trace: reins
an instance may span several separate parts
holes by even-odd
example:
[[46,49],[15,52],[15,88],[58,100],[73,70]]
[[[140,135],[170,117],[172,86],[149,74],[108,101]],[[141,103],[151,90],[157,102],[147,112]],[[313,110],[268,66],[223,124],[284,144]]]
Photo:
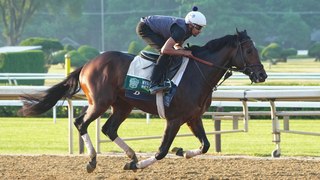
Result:
[[243,74],[248,66],[245,60],[243,55],[242,48],[241,44],[245,43],[246,42],[251,41],[250,39],[242,42],[240,42],[238,39],[237,50],[238,51],[240,47],[240,57],[242,60],[244,64],[244,68],[242,69],[240,69],[229,67],[220,66],[204,60],[193,55],[189,57],[200,63],[207,65],[211,67],[215,67],[221,69],[226,70],[225,74],[224,75],[223,79],[219,84],[212,87],[206,79],[206,78],[202,72],[200,68],[196,62],[195,63],[202,77],[205,81],[205,82],[212,90],[216,91],[218,86],[219,86],[226,80],[233,75],[232,71],[239,72],[243,72]]

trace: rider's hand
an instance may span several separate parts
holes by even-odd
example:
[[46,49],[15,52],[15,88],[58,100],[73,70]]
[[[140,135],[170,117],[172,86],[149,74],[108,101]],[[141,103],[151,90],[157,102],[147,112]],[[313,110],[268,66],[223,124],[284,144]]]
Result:
[[193,57],[192,52],[193,51],[185,50],[184,56],[188,57],[190,57],[188,58]]

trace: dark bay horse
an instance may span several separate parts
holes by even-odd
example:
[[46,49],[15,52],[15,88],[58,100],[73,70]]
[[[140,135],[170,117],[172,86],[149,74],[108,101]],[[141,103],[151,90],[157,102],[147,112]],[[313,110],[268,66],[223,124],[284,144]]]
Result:
[[265,81],[267,75],[260,61],[257,49],[246,31],[237,32],[235,35],[227,35],[221,38],[210,41],[202,47],[198,46],[193,46],[188,49],[192,50],[194,57],[201,59],[208,63],[203,63],[193,60],[189,61],[183,76],[172,100],[169,108],[165,107],[166,125],[161,144],[155,156],[138,162],[136,154],[117,134],[118,129],[121,124],[128,116],[134,107],[152,114],[158,114],[155,101],[147,101],[135,100],[125,97],[125,91],[123,87],[125,77],[134,55],[115,51],[106,52],[74,71],[64,80],[41,93],[21,96],[24,105],[19,112],[25,116],[31,116],[40,114],[46,112],[56,104],[58,100],[65,98],[70,98],[80,90],[81,87],[87,98],[89,105],[87,111],[75,119],[74,124],[78,130],[84,141],[91,159],[87,166],[87,171],[92,172],[96,166],[96,152],[92,144],[87,131],[89,124],[100,116],[111,106],[112,108],[112,113],[102,128],[102,132],[107,136],[121,148],[132,161],[126,164],[124,168],[133,170],[142,169],[165,157],[181,125],[186,123],[194,135],[199,139],[201,146],[199,149],[186,151],[181,154],[187,158],[206,153],[210,146],[210,144],[205,133],[201,117],[210,105],[212,98],[213,89],[222,78],[227,70],[236,70],[248,75],[251,81],[256,83]]

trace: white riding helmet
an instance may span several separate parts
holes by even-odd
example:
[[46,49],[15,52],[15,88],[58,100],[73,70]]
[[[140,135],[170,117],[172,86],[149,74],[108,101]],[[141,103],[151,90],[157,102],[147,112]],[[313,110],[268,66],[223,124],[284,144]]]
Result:
[[185,22],[186,24],[190,24],[191,23],[196,24],[200,26],[205,26],[206,24],[206,18],[201,12],[197,11],[199,9],[195,6],[192,11],[187,14],[185,18]]

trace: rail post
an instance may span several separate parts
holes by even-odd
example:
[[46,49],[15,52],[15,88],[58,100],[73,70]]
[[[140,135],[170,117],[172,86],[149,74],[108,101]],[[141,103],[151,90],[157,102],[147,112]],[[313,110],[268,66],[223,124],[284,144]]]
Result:
[[[72,100],[70,99],[67,100],[68,104],[68,122],[69,138],[69,154],[73,154],[73,128],[72,130],[73,124],[72,125],[73,115],[73,109]],[[66,54],[65,57],[65,76],[67,77],[70,73],[71,62],[71,58],[69,54]]]
[[[215,148],[216,152],[221,152],[221,134],[219,133],[217,134],[215,134]],[[221,119],[219,118],[214,118],[214,129],[215,133],[217,131],[221,131]],[[217,110],[215,111],[219,112],[223,112],[224,110],[224,108],[222,107],[217,107]]]

